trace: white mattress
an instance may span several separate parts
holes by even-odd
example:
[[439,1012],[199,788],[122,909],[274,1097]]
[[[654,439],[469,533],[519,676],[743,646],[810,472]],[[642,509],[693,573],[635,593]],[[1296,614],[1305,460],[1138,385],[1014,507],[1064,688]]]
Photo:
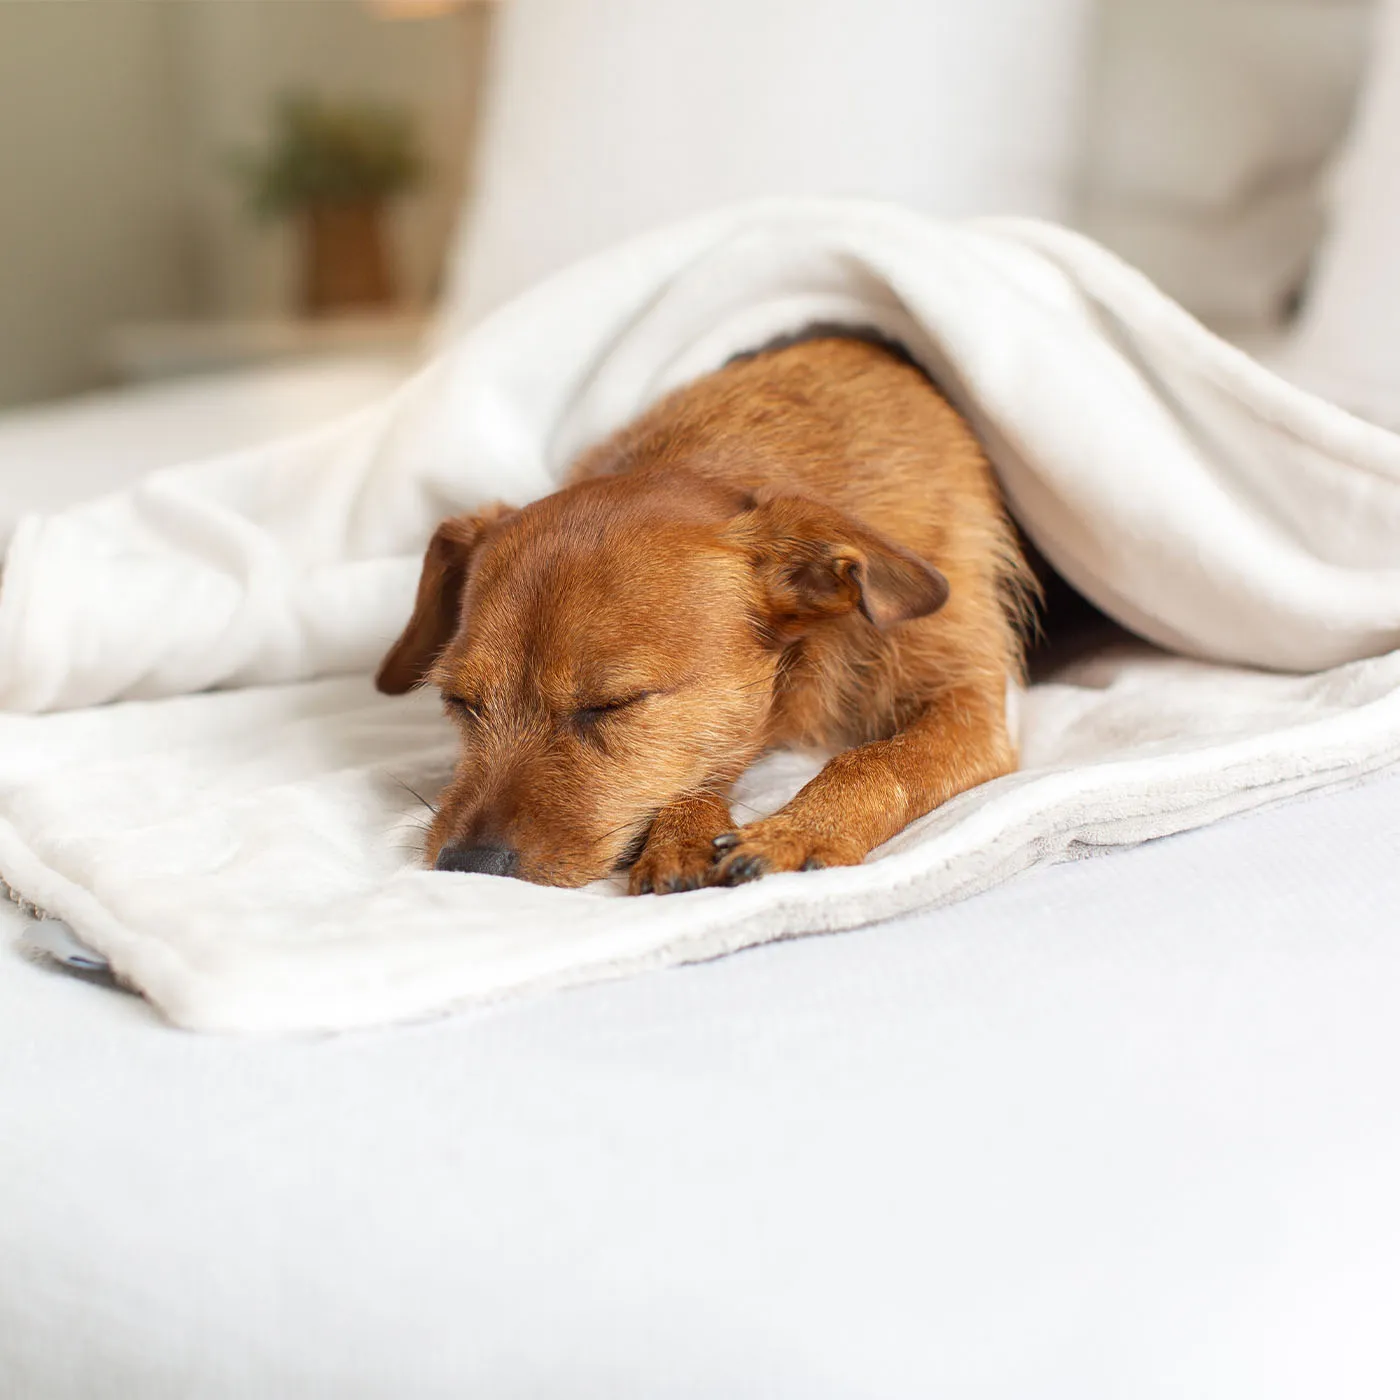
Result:
[[[0,1396],[44,1400],[96,1397],[672,1397],[976,1395],[986,1397],[1390,1397],[1400,1392],[1393,1323],[1400,1310],[1400,1125],[1392,1087],[1400,1053],[1398,775],[1115,855],[1040,871],[958,906],[835,937],[817,938],[411,1029],[328,1040],[249,1042],[182,1035],[163,1026],[140,1001],[24,958],[17,912],[0,919]],[[117,457],[84,413],[49,420],[49,449],[0,423],[0,502],[22,472],[57,498],[106,485]],[[129,441],[173,441],[159,391]],[[341,378],[323,406],[337,412],[366,390]]]

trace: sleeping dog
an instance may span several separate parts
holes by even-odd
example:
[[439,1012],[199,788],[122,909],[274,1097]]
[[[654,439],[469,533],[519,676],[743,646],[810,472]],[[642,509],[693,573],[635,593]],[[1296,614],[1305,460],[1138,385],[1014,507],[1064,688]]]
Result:
[[[1020,677],[1032,580],[986,459],[966,422],[899,348],[869,337],[817,330],[740,359],[672,394],[577,461],[564,488],[519,510],[498,506],[442,523],[428,548],[411,619],[378,670],[378,688],[395,695],[426,681],[437,686],[461,737],[460,758],[430,826],[425,856],[437,869],[509,875],[549,885],[578,886],[630,866],[630,892],[663,894],[782,872],[860,863],[870,850],[957,793],[1013,770],[1017,759],[1004,717],[1008,679]],[[839,751],[785,807],[762,820],[736,825],[725,797],[738,775],[767,749],[797,744]]]

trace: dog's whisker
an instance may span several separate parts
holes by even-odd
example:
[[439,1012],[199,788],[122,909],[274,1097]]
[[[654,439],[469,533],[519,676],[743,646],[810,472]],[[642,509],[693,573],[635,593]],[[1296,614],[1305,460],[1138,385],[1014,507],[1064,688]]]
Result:
[[388,776],[408,793],[420,802],[430,812],[436,815],[438,810],[432,803],[408,783],[391,772]]
[[640,827],[644,834],[654,822],[658,813],[658,809],[652,809],[627,820],[601,835],[598,839],[600,844],[610,841],[622,833],[629,831],[635,831]]

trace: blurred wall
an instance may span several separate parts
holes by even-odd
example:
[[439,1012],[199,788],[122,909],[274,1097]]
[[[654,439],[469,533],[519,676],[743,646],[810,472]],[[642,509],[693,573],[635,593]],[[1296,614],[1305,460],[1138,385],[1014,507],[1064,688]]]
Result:
[[192,308],[191,264],[172,170],[177,163],[178,127],[174,119],[171,33],[167,7],[157,4],[0,3],[0,404],[72,392],[94,382],[94,339],[99,327],[128,317],[178,314]]
[[229,151],[260,140],[273,96],[291,86],[399,100],[415,110],[433,168],[431,183],[397,210],[395,236],[404,291],[418,301],[431,296],[461,194],[491,9],[479,3],[428,18],[385,21],[359,0],[39,0],[29,4],[0,2],[0,406],[68,394],[103,383],[102,331],[120,322],[174,317],[277,315],[295,307],[297,265],[288,227],[251,222],[226,171]]

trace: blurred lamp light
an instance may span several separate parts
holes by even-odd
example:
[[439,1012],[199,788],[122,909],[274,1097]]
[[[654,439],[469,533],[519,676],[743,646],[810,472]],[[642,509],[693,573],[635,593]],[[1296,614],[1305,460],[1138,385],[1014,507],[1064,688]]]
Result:
[[391,20],[428,18],[440,16],[467,7],[473,0],[366,0],[369,10],[378,17]]

